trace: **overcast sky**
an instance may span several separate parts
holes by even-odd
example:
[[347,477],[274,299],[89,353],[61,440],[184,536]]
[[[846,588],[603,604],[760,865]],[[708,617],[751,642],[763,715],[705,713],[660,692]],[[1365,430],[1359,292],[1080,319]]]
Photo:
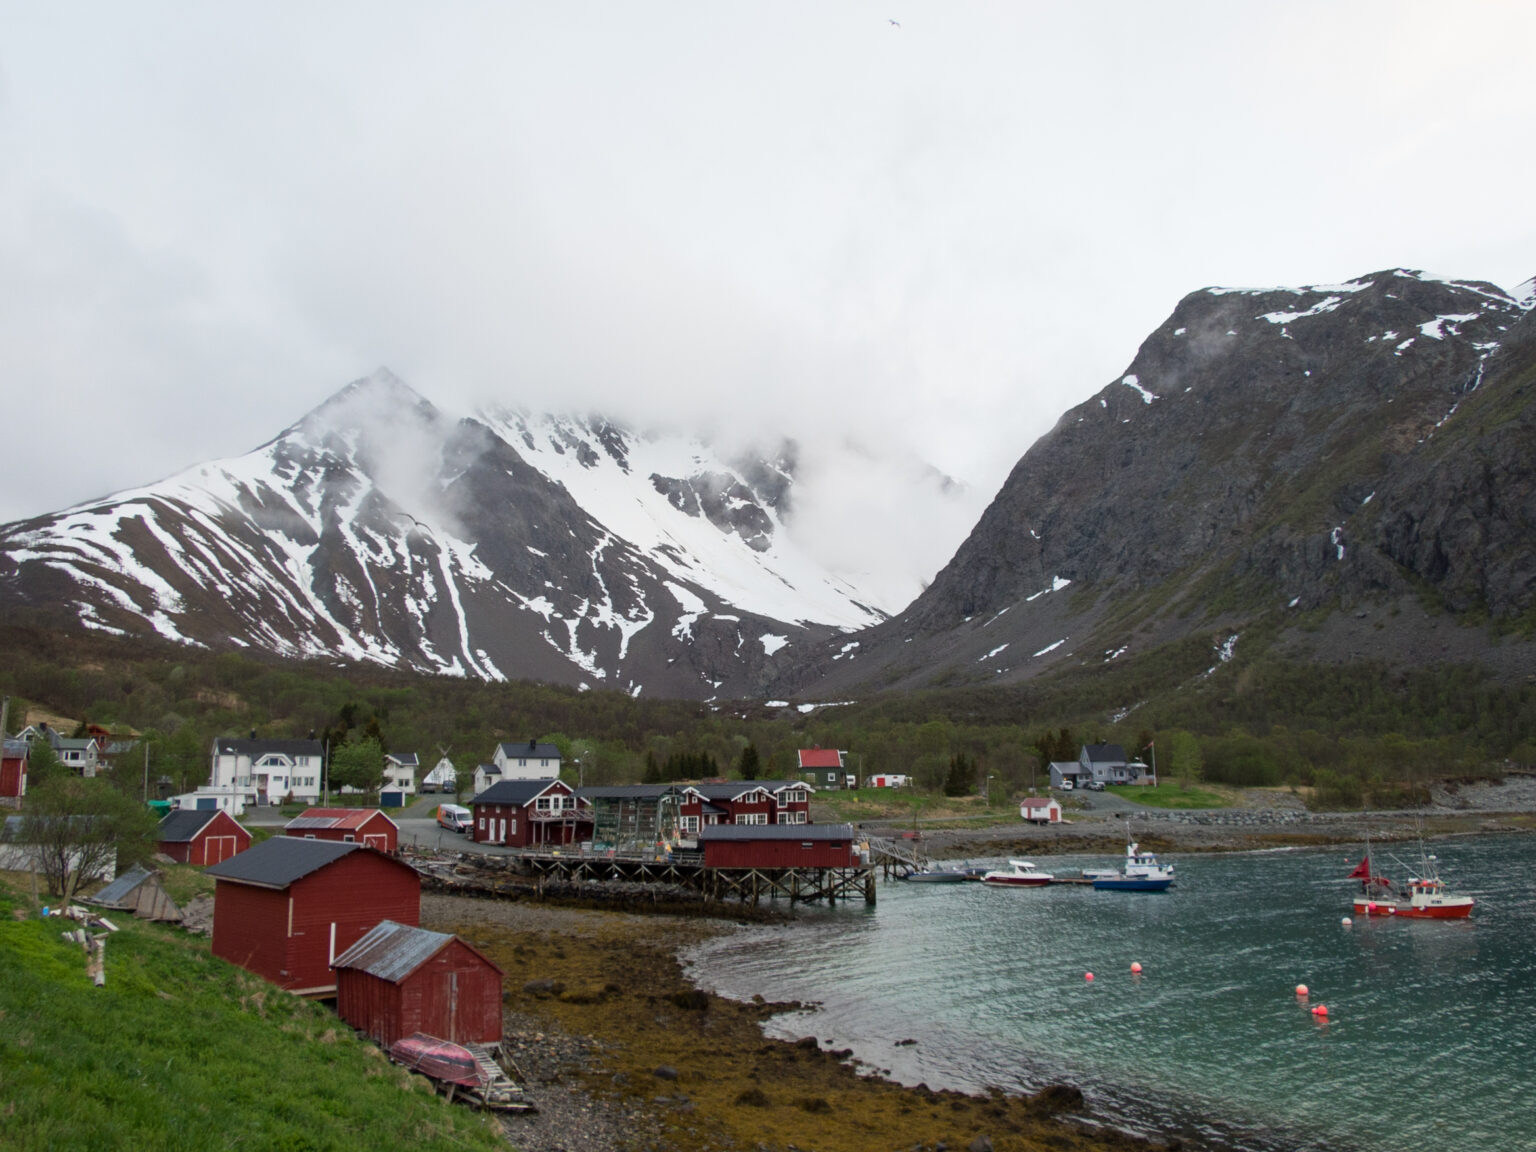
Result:
[[0,3],[0,375],[7,456],[0,521],[44,512],[258,446],[350,380],[384,364],[450,412],[482,400],[555,409],[906,446],[987,493],[1059,414],[1114,379],[1183,294],[1206,285],[1304,285],[1402,266],[1512,287],[1536,273],[1535,5],[1528,3],[939,2],[455,3]]

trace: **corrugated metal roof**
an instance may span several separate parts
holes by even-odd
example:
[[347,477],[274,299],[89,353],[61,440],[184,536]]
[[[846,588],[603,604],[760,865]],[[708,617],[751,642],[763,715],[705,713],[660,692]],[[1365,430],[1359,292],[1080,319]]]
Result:
[[157,874],[146,869],[141,865],[137,864],[85,901],[97,905],[113,905],[123,900],[141,884]]
[[207,874],[218,878],[269,887],[283,888],[354,851],[372,851],[359,843],[275,836],[205,870]]
[[360,970],[381,979],[396,983],[408,976],[454,939],[452,935],[400,924],[391,920],[384,920],[333,961],[332,967]]
[[855,839],[852,824],[836,824],[707,825],[700,829],[698,837],[701,841],[784,840],[809,840],[826,841]]
[[310,808],[288,822],[284,829],[314,830],[319,829],[358,829],[375,817],[380,817],[393,823],[388,816],[377,809],[325,808]]

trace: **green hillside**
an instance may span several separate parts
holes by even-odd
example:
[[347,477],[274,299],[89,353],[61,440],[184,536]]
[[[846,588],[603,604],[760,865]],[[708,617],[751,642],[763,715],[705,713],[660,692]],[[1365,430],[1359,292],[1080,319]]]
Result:
[[325,1007],[289,996],[261,980],[212,957],[206,939],[119,916],[106,948],[106,985],[98,988],[87,978],[83,949],[61,938],[70,921],[40,918],[0,891],[0,1145],[16,1150],[204,1150],[229,1148],[315,1150],[410,1146],[413,1150],[507,1148],[493,1121],[442,1100],[421,1080],[392,1065],[376,1047],[359,1039]]

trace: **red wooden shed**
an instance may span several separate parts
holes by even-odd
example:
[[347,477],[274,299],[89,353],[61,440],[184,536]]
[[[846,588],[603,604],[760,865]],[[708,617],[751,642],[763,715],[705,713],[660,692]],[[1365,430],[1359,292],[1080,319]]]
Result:
[[310,808],[288,822],[284,829],[285,835],[292,837],[359,843],[387,852],[395,851],[398,844],[398,827],[390,817],[379,809]]
[[385,919],[415,926],[420,916],[420,875],[406,863],[360,844],[280,836],[271,838],[207,870],[216,880],[212,952],[300,995],[327,996],[336,990],[330,963]]
[[169,813],[159,822],[157,850],[178,863],[206,866],[217,864],[249,848],[252,841],[252,834],[224,810],[179,809]]
[[702,828],[698,836],[706,868],[833,868],[854,867],[864,863],[864,856],[851,824],[766,825],[713,825]]
[[0,733],[0,797],[11,798],[19,798],[25,795],[29,746],[24,740],[3,738],[3,733]]
[[459,937],[385,920],[334,961],[337,990],[336,1012],[344,1021],[387,1048],[397,1040],[419,1032],[456,1043],[497,1043],[501,1040],[503,974],[499,967]]

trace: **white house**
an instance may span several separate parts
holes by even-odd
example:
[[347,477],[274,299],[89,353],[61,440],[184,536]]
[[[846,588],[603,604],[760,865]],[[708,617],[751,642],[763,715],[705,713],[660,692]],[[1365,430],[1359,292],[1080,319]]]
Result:
[[[557,745],[531,740],[527,742],[498,744],[492,761],[500,775],[495,779],[508,780],[542,780],[559,778],[561,763],[561,755]],[[477,769],[477,793],[482,790],[479,786],[479,773]]]
[[472,795],[478,796],[490,787],[503,779],[500,768],[493,764],[481,764],[476,767],[473,776]]
[[1059,801],[1053,798],[1038,798],[1033,797],[1024,799],[1020,806],[1021,819],[1040,824],[1057,823],[1061,822],[1063,809]]
[[291,795],[297,803],[315,804],[319,801],[324,783],[324,748],[317,739],[255,739],[217,738],[213,746],[210,786],[214,789],[237,789],[243,794],[245,804],[278,804]]
[[397,791],[405,795],[414,795],[416,791],[416,775],[419,765],[418,756],[414,753],[393,753],[385,756],[383,790]]

